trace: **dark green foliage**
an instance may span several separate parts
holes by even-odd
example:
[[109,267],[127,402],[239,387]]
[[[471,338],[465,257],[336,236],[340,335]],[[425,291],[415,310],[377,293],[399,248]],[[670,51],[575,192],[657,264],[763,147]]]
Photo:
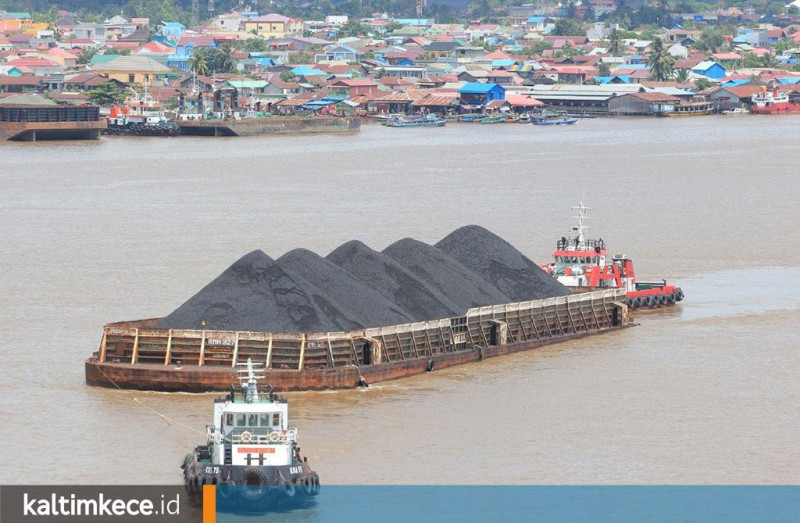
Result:
[[91,101],[99,105],[111,105],[122,102],[126,96],[124,92],[118,88],[114,82],[105,82],[86,92],[87,95]]
[[558,36],[577,36],[586,34],[581,20],[569,18],[562,18],[556,21],[554,28],[550,34]]

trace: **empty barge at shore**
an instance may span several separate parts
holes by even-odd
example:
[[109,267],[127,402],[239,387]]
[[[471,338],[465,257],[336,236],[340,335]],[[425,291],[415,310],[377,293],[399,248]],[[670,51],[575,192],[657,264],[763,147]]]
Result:
[[180,134],[185,135],[208,136],[247,136],[281,134],[295,134],[345,132],[352,132],[359,131],[361,123],[360,118],[354,117],[314,116],[274,116],[261,118],[223,119],[214,119],[180,120],[176,122],[180,129]]
[[469,309],[464,316],[406,324],[341,332],[313,333],[283,333],[155,328],[161,319],[140,320],[106,324],[100,347],[85,363],[86,382],[91,385],[147,390],[197,392],[227,390],[238,383],[235,366],[248,360],[265,364],[266,381],[279,391],[341,389],[401,378],[559,342],[623,328],[631,324],[623,290],[613,289]]
[[0,141],[28,141],[77,139],[82,140],[98,140],[101,131],[107,128],[106,120],[100,118],[99,108],[95,106],[59,106],[54,104],[48,105],[7,105],[4,103],[0,105]]

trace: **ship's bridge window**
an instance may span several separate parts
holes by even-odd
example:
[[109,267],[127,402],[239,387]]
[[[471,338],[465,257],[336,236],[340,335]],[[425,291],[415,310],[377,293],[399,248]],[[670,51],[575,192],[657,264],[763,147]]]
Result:
[[259,426],[258,425],[258,415],[256,414],[250,414],[248,418],[248,426],[253,427]]
[[269,420],[270,418],[269,414],[265,413],[261,413],[259,417],[259,425],[263,427],[267,427],[270,426]]
[[280,427],[281,424],[280,415],[279,413],[274,413],[272,416],[272,426],[275,427]]
[[234,418],[232,413],[227,413],[226,416],[226,423],[225,421],[226,426],[232,426],[233,424]]
[[242,427],[246,426],[246,415],[243,413],[237,413],[236,416],[236,426]]

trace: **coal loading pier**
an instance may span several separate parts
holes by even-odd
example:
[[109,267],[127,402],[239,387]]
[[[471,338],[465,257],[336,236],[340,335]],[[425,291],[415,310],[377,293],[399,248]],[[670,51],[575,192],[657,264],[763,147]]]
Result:
[[154,328],[162,319],[142,320],[107,324],[104,328],[100,349],[85,362],[86,380],[90,385],[149,390],[198,392],[229,389],[237,383],[235,368],[249,359],[265,365],[267,381],[279,391],[340,389],[401,378],[572,339],[619,329],[630,325],[624,290],[599,291],[469,309],[464,316],[421,322],[339,332],[313,333],[288,333]]

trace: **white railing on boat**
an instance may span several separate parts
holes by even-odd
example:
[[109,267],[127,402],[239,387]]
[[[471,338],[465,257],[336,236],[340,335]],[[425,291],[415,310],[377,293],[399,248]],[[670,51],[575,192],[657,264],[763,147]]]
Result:
[[267,430],[256,428],[235,429],[230,438],[230,443],[235,444],[259,444],[263,445],[272,444],[277,444],[297,441],[298,430],[293,425],[287,430]]

